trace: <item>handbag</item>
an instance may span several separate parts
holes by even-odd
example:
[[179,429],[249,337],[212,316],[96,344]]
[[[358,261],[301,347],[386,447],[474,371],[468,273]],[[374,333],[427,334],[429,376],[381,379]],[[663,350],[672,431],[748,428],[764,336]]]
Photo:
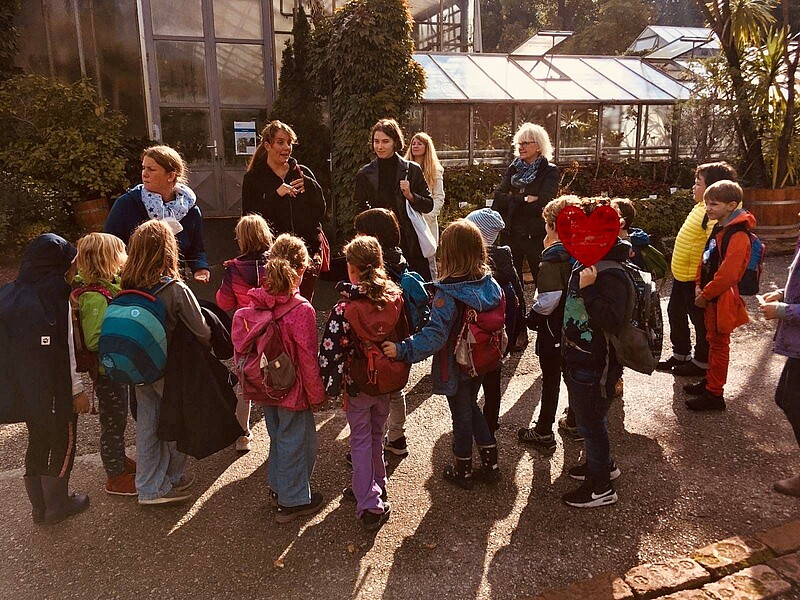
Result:
[[408,216],[413,226],[419,242],[423,257],[428,258],[435,256],[437,249],[437,242],[430,230],[428,224],[421,213],[415,210],[409,201],[406,199],[406,207]]
[[[320,225],[319,230],[318,238],[320,245],[320,254],[321,262],[318,268],[318,273],[324,273],[330,271],[330,262],[331,258],[330,245]],[[295,165],[295,169],[301,179],[305,177],[299,164],[299,163]]]

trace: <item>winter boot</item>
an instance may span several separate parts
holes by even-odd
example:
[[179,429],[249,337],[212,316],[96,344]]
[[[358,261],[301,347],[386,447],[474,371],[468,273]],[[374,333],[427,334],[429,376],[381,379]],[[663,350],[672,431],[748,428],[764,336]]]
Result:
[[472,471],[472,459],[455,457],[455,465],[449,465],[445,467],[443,475],[445,479],[455,484],[464,489],[470,490],[473,486]]
[[34,523],[39,524],[44,522],[46,509],[42,488],[41,476],[25,476],[24,481],[27,494],[32,507],[32,517]]
[[481,462],[481,468],[475,474],[475,480],[487,483],[493,483],[499,481],[501,474],[497,463],[498,457],[498,450],[496,445],[485,447],[479,447],[479,451]]
[[42,489],[46,508],[45,513],[45,521],[48,525],[57,523],[88,508],[89,504],[89,498],[86,494],[78,493],[68,494],[69,476],[58,477],[42,476],[41,481]]

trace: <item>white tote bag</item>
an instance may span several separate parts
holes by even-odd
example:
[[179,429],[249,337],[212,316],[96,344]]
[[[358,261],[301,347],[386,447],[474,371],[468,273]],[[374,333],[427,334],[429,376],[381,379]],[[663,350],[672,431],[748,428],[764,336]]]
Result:
[[437,241],[431,232],[428,224],[421,213],[414,209],[410,202],[406,199],[406,205],[407,213],[417,235],[421,250],[424,258],[430,258],[435,256],[437,248]]

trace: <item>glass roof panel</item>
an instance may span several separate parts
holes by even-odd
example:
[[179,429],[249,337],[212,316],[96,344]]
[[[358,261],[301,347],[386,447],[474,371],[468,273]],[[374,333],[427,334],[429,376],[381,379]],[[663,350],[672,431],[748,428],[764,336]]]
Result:
[[585,63],[614,82],[638,99],[645,100],[672,100],[674,97],[648,79],[641,73],[635,73],[630,70],[626,69],[623,63],[617,61],[613,58],[598,58],[592,57],[583,59]]
[[501,87],[507,91],[514,100],[552,100],[553,96],[548,93],[518,66],[503,55],[471,55],[472,60]]
[[595,97],[552,66],[548,61],[533,59],[515,59],[514,60],[521,68],[530,72],[546,91],[558,100],[570,101],[581,100],[594,100]]
[[[647,81],[656,86],[668,94],[668,99],[683,100],[688,100],[689,96],[689,90],[677,81],[671,78],[652,66],[640,60],[633,58],[615,58],[614,60]],[[654,99],[654,97],[649,91],[641,99]],[[625,78],[626,85],[629,80]]]
[[424,68],[426,75],[426,88],[423,96],[424,100],[464,100],[468,98],[443,72],[437,64],[432,60],[430,56],[422,54],[415,54],[414,59]]
[[508,100],[512,97],[487,75],[465,54],[438,54],[432,57],[434,62],[440,66],[447,74],[467,95],[468,99],[479,100]]
[[618,101],[634,100],[637,98],[579,58],[571,57],[551,56],[550,59],[554,66],[575,81],[579,82],[582,87],[601,100]]

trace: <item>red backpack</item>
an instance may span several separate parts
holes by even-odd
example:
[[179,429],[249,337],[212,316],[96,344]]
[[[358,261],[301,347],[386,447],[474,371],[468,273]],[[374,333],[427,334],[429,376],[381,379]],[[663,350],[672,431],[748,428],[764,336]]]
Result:
[[278,402],[287,396],[295,386],[297,379],[296,371],[292,359],[287,352],[283,343],[280,325],[280,319],[293,309],[307,301],[296,296],[275,310],[252,306],[240,309],[234,314],[231,335],[235,353],[234,360],[239,373],[244,397],[257,402],[272,403]]
[[456,361],[462,371],[470,377],[477,377],[497,369],[500,365],[508,343],[508,339],[505,328],[506,310],[505,295],[501,292],[501,298],[499,303],[494,307],[485,311],[479,311],[465,304],[461,307],[461,318],[458,322],[457,333],[454,344]]
[[371,300],[361,299],[348,301],[345,307],[345,317],[349,323],[357,340],[354,350],[349,359],[348,370],[349,376],[358,386],[361,392],[371,396],[377,396],[402,390],[407,385],[411,365],[402,361],[389,359],[381,352],[380,343],[384,341],[402,341],[408,336],[408,325],[403,309],[403,297],[399,293],[396,298],[381,309]]
[[108,304],[114,297],[113,293],[101,284],[93,283],[74,289],[70,295],[70,303],[72,307],[71,315],[76,365],[76,371],[80,373],[87,372],[94,382],[97,378],[99,366],[99,357],[97,352],[91,351],[87,348],[81,324],[79,299],[82,294],[86,292],[94,292],[99,293],[106,298]]

